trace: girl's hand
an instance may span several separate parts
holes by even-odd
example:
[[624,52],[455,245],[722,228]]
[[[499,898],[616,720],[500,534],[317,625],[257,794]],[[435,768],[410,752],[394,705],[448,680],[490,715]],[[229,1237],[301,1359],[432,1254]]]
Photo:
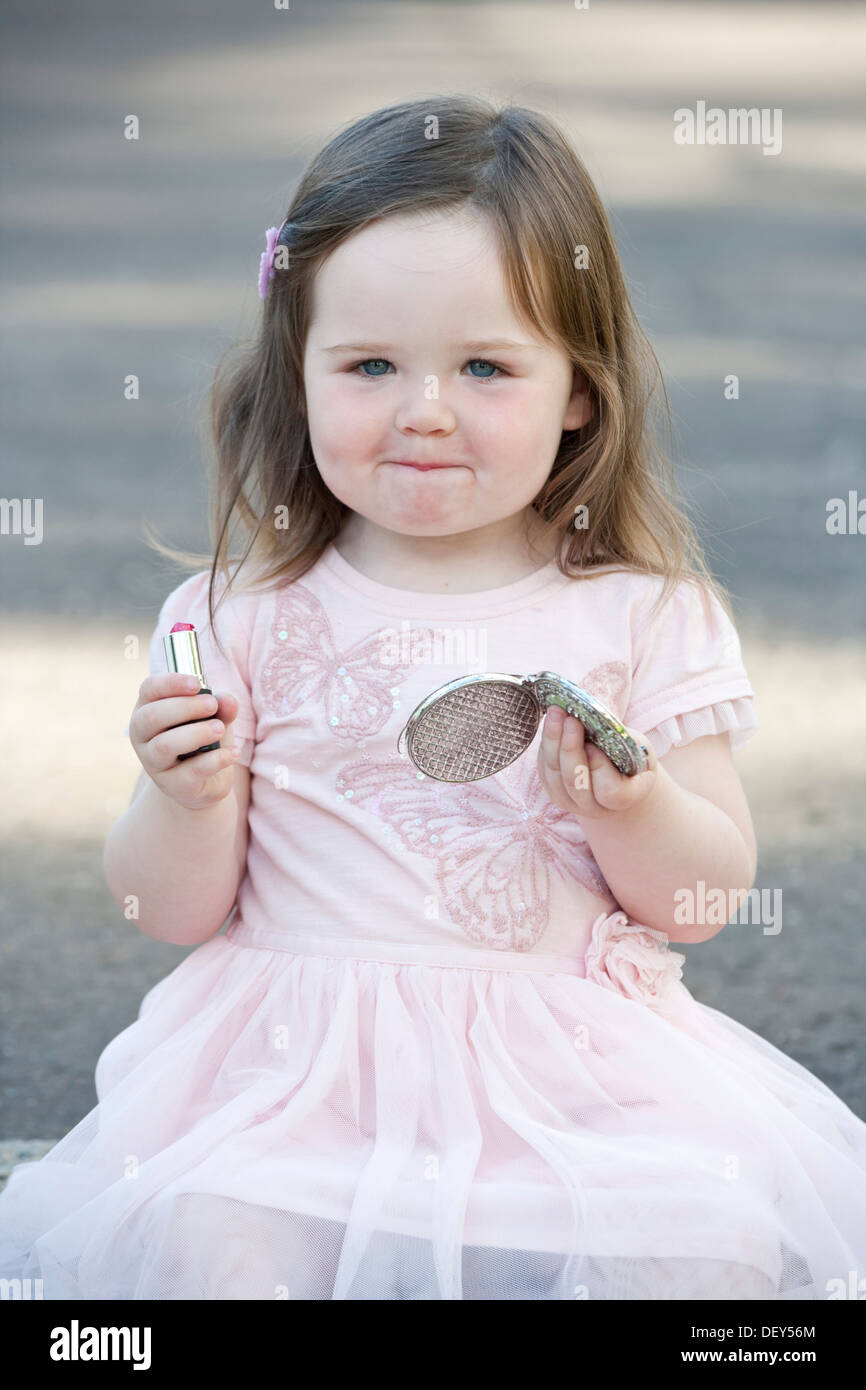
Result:
[[648,749],[648,767],[644,772],[628,777],[621,773],[598,747],[586,739],[583,725],[559,706],[551,705],[545,715],[538,758],[539,777],[551,798],[560,808],[585,819],[601,819],[634,808],[651,793],[657,782],[658,759],[645,735],[632,729],[627,730],[638,743]]
[[[176,673],[147,676],[140,686],[139,698],[129,721],[130,741],[144,769],[164,794],[186,809],[197,810],[212,806],[227,796],[234,786],[234,767],[239,753],[228,730],[238,714],[239,702],[230,692],[215,696],[189,693],[200,688],[196,679]],[[219,740],[222,747],[179,762],[178,755]],[[216,716],[202,723],[187,723],[209,715]]]

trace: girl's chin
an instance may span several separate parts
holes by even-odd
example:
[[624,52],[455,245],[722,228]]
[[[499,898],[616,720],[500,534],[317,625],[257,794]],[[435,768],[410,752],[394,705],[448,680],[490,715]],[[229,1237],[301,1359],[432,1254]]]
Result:
[[393,514],[376,523],[384,528],[408,536],[423,538],[438,536],[449,536],[465,529],[473,529],[460,523],[457,519],[439,518],[427,518],[421,519],[415,516],[410,517]]

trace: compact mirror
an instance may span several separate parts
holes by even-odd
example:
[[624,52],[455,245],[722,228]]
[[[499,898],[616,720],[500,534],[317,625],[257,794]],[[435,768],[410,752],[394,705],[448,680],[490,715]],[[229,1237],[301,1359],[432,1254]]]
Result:
[[586,738],[600,747],[623,775],[632,776],[647,768],[647,748],[637,744],[614,714],[588,692],[552,672],[544,671],[524,678],[513,674],[489,673],[466,676],[441,686],[418,704],[398,738],[398,751],[405,735],[407,754],[418,769],[438,781],[463,783],[490,777],[512,763],[530,746],[548,706],[556,703],[583,723]]

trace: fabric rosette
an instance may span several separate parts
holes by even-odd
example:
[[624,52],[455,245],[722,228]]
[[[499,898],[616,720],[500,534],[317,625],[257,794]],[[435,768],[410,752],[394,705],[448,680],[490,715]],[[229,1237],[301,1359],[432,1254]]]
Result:
[[590,942],[585,955],[586,979],[657,1010],[662,1010],[673,1001],[686,959],[684,954],[670,950],[667,936],[662,932],[630,921],[626,913],[620,910],[610,915],[601,914],[594,922]]

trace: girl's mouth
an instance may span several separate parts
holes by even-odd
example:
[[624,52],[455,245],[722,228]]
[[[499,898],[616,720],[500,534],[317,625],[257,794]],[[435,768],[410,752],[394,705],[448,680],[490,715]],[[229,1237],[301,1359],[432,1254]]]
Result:
[[414,463],[410,461],[393,461],[396,466],[412,468],[418,471],[434,471],[440,469],[448,469],[463,466],[458,464],[437,463]]

